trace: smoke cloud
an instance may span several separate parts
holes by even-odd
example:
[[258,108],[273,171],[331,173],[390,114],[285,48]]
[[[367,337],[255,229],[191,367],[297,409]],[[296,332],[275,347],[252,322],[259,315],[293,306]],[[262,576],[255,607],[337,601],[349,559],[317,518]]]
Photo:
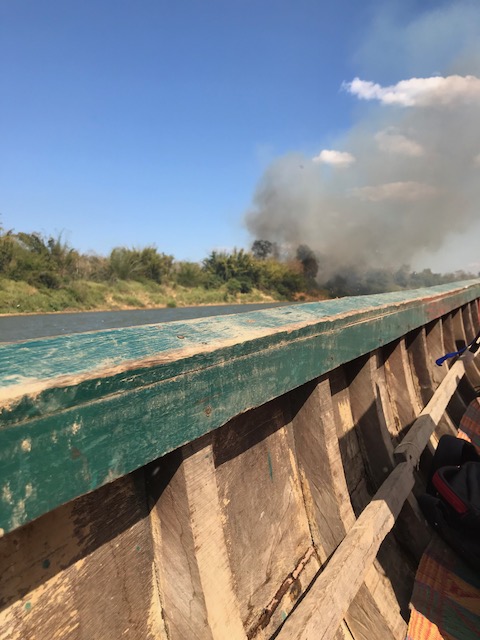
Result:
[[[323,256],[323,276],[328,276],[349,266],[395,268],[412,262],[418,254],[438,251],[451,233],[465,233],[480,217],[480,71],[479,58],[470,52],[470,73],[450,73],[400,79],[396,84],[384,86],[373,81],[357,78],[343,84],[342,88],[352,100],[368,102],[370,106],[351,130],[335,144],[336,149],[322,149],[310,159],[299,152],[280,157],[268,167],[256,189],[252,206],[246,217],[246,225],[253,237],[273,241],[293,249],[300,244],[306,244]],[[463,50],[458,59],[462,69],[469,67]],[[456,69],[452,61],[449,69]]]

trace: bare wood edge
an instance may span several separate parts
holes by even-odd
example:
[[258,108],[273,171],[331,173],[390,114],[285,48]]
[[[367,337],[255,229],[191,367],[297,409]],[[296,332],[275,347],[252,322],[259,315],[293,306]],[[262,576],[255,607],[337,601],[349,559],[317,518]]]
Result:
[[394,525],[397,518],[414,485],[413,471],[423,450],[427,445],[451,397],[457,388],[459,381],[465,373],[465,362],[471,362],[475,355],[468,351],[455,362],[406,436],[395,450],[395,458],[398,464],[381,486],[333,555],[325,569],[313,584],[306,595],[286,620],[277,637],[280,640],[308,640],[314,637],[319,640],[330,640],[334,638],[341,621],[361,586],[377,554],[381,544]]

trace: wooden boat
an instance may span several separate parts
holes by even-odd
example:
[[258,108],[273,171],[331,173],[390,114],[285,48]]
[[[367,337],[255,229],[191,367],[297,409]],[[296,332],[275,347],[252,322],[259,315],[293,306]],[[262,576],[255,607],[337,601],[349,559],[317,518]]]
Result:
[[0,348],[0,640],[118,640],[123,638],[172,640],[303,639],[399,639],[404,637],[415,568],[430,535],[412,494],[420,452],[443,432],[452,432],[480,382],[480,370],[472,359],[437,368],[435,358],[471,340],[479,327],[480,280],[411,291],[343,299],[223,317],[80,334],[5,345]]

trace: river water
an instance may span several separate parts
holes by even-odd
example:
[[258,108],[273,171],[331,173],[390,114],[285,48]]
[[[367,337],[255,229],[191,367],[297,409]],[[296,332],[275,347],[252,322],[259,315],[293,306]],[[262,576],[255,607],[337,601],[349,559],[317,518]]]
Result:
[[261,304],[245,304],[167,308],[144,310],[135,310],[65,313],[6,316],[0,317],[0,342],[14,342],[44,337],[106,329],[167,322],[200,318],[211,316],[233,314],[276,307],[291,303],[266,303]]

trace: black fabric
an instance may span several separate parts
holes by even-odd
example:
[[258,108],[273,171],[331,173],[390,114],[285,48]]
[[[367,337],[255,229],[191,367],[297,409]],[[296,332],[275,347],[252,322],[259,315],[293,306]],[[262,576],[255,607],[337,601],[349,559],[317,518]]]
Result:
[[419,498],[419,503],[427,520],[449,545],[480,571],[480,457],[471,443],[452,436],[443,436],[440,440],[434,457],[427,485],[427,493]]

